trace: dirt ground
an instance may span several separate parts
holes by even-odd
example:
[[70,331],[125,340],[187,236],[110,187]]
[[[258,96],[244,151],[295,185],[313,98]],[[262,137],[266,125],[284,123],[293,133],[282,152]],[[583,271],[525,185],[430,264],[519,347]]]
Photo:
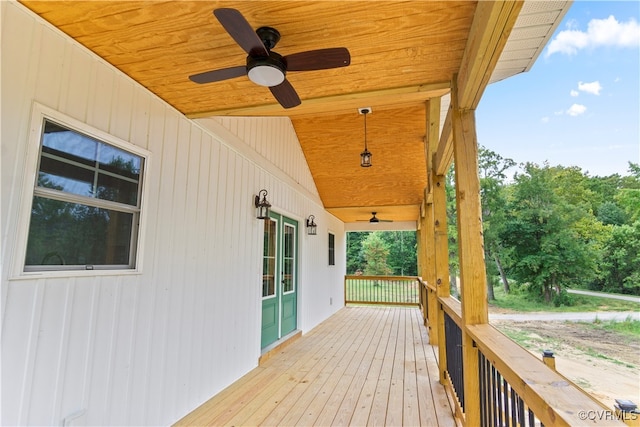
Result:
[[553,350],[556,361],[556,370],[612,409],[616,399],[629,399],[640,405],[640,342],[618,333],[594,328],[587,324],[561,321],[545,322],[536,321],[520,322],[502,320],[490,322],[497,328],[517,341],[524,340],[521,344],[540,359],[544,349]]

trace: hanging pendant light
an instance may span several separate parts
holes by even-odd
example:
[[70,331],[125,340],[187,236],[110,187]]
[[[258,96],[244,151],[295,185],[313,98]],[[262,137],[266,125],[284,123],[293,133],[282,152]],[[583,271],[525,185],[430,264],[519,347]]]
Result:
[[366,116],[371,112],[371,108],[360,108],[359,113],[364,115],[364,151],[360,153],[361,159],[361,167],[372,167],[372,162],[371,164],[372,153],[368,151],[367,146],[367,139]]

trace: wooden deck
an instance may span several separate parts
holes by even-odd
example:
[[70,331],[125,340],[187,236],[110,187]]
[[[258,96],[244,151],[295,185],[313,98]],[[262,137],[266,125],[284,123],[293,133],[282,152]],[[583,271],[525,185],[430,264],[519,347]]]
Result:
[[428,343],[427,331],[423,325],[418,308],[382,307],[345,307],[323,323],[267,359],[258,367],[176,423],[176,426],[217,425],[251,426],[258,425],[281,426],[358,426],[362,425],[413,426],[454,426],[455,422],[445,388],[438,383],[438,371],[434,349]]

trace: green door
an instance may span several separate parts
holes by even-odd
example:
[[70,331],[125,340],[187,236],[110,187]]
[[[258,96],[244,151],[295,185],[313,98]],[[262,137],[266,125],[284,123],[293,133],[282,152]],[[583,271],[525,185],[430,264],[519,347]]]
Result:
[[297,325],[297,222],[272,212],[270,219],[264,221],[263,277],[262,290],[262,324],[261,345],[262,349],[296,329]]

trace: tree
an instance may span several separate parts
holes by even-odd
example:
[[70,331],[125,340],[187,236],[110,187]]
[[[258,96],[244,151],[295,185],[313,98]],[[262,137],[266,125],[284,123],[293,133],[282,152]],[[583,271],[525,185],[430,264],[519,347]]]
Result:
[[355,274],[357,270],[365,271],[366,263],[362,248],[362,243],[371,232],[347,232],[347,252],[346,256],[347,266],[347,274]]
[[505,210],[506,200],[505,193],[506,171],[517,164],[511,159],[504,158],[498,154],[483,147],[479,147],[479,165],[480,181],[485,257],[487,261],[487,288],[489,301],[494,299],[493,286],[494,280],[492,279],[495,275],[493,269],[489,267],[488,260],[494,260],[497,272],[501,278],[505,292],[509,293],[510,289],[508,280],[502,264],[504,250],[500,237],[500,232],[505,220]]
[[380,233],[383,240],[389,248],[388,264],[392,269],[394,275],[417,276],[417,248],[416,233],[412,231],[386,231]]
[[528,283],[532,292],[543,297],[546,302],[551,302],[553,295],[561,296],[563,288],[571,284],[585,283],[594,279],[596,270],[594,253],[574,227],[577,222],[584,217],[583,211],[561,198],[554,189],[554,170],[547,165],[542,168],[529,162],[524,167],[524,173],[516,174],[512,200],[509,204],[507,218],[500,237],[507,247],[510,254],[508,271],[522,283]]
[[601,222],[606,225],[623,225],[627,219],[627,215],[623,209],[619,207],[616,203],[610,201],[606,201],[599,206],[597,213],[597,219]]
[[640,295],[640,221],[636,221],[633,225],[612,226],[612,231],[605,245],[602,263],[604,272],[601,279],[597,284],[601,290],[612,292]]
[[362,249],[366,263],[364,273],[367,275],[390,275],[393,271],[386,262],[389,254],[389,248],[383,240],[380,234],[382,232],[373,232],[366,237],[362,242]]
[[452,295],[459,295],[457,283],[457,279],[459,270],[458,244],[457,217],[457,208],[455,184],[455,165],[452,163],[447,173],[445,183],[446,203],[447,226],[449,265],[450,288]]

